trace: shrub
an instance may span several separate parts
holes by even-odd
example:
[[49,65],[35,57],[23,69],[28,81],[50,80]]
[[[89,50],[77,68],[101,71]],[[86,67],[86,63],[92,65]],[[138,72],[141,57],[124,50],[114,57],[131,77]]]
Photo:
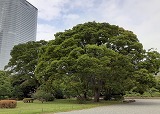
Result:
[[48,102],[46,101],[53,101],[54,100],[54,96],[50,93],[48,93],[42,90],[37,90],[39,91],[35,91],[37,92],[33,94],[33,96],[34,98],[39,100],[43,103],[44,101]]
[[110,94],[105,94],[104,98],[102,99],[107,100],[111,100],[112,99],[112,95]]
[[0,108],[16,108],[17,104],[17,101],[15,100],[1,100],[0,103]]
[[86,102],[85,98],[81,97],[82,96],[77,96],[77,102],[80,104],[85,104]]
[[160,97],[160,92],[156,92],[152,95],[154,95],[154,97]]
[[64,99],[64,96],[62,91],[60,90],[56,90],[55,93],[55,98],[58,99]]
[[114,100],[118,101],[119,100],[123,100],[125,98],[121,95],[113,95]]
[[24,98],[23,101],[25,103],[33,103],[34,99],[35,98]]
[[124,99],[123,95],[119,94],[105,94],[104,98],[102,99],[107,100],[113,100],[117,101],[122,100]]

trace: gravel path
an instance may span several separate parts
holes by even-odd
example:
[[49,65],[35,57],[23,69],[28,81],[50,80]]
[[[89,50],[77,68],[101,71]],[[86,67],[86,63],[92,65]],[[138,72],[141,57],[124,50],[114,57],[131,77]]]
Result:
[[160,114],[160,99],[136,99],[136,102],[132,103],[125,104],[121,104],[108,106],[97,107],[95,108],[87,109],[75,111],[67,112],[55,113],[58,114]]

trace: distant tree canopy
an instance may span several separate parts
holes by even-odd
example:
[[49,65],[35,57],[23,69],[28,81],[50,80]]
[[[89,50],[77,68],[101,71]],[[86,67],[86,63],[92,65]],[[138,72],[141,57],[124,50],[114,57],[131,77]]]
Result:
[[46,46],[43,46],[39,52],[39,57],[38,64],[35,71],[36,76],[39,82],[47,86],[48,91],[54,89],[61,88],[66,94],[73,95],[86,98],[90,95],[94,97],[95,102],[98,102],[100,95],[119,94],[125,94],[125,91],[133,88],[134,86],[135,91],[142,93],[148,88],[154,85],[155,80],[154,79],[153,74],[159,72],[160,62],[160,58],[159,53],[155,51],[151,51],[147,52],[144,50],[142,45],[139,41],[136,35],[132,32],[119,27],[108,23],[104,23],[88,22],[89,23],[80,24],[64,32],[60,32],[55,34],[55,40],[50,41]]
[[37,88],[39,84],[35,76],[34,71],[36,67],[38,59],[39,48],[42,46],[47,44],[47,42],[45,41],[38,41],[36,42],[32,41],[30,42],[26,42],[28,43],[21,44],[14,46],[11,52],[11,58],[8,64],[5,68],[12,73],[11,81],[13,88],[14,86],[13,92],[13,96],[18,97],[28,97],[29,94]]

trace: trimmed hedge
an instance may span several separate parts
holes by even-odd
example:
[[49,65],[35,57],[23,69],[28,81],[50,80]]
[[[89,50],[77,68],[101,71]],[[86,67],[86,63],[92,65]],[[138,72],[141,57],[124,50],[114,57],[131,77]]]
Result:
[[15,100],[0,100],[0,108],[16,108],[17,104],[17,101]]
[[23,101],[25,103],[33,103],[34,99],[35,98],[24,98]]

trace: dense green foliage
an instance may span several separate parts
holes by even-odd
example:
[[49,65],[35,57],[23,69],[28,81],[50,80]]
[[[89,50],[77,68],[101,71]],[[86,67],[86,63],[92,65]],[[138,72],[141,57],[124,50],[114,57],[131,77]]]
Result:
[[80,24],[75,26],[71,29],[56,33],[55,35],[55,39],[48,42],[43,41],[33,42],[29,42],[24,44],[20,44],[14,47],[11,53],[11,57],[10,61],[6,67],[7,70],[11,72],[11,83],[13,87],[12,96],[18,98],[31,97],[32,93],[36,92],[34,95],[39,99],[46,99],[53,95],[58,98],[64,98],[76,97],[81,100],[86,100],[93,97],[95,102],[99,101],[100,96],[105,96],[105,99],[111,99],[113,96],[115,99],[123,97],[126,91],[130,92],[143,94],[144,92],[149,91],[160,90],[159,82],[153,76],[159,72],[160,64],[160,54],[156,51],[152,49],[148,51],[144,50],[142,45],[139,41],[136,35],[132,32],[124,29],[118,26],[112,25],[108,23],[104,23],[88,22],[89,23]]
[[33,94],[33,98],[37,99],[43,103],[44,101],[48,102],[46,101],[53,101],[54,100],[54,96],[50,93],[48,93],[42,90],[38,90]]
[[11,52],[11,58],[7,66],[6,65],[6,69],[12,73],[11,81],[13,88],[14,86],[13,93],[13,97],[21,98],[25,97],[29,97],[32,92],[39,86],[39,84],[35,76],[34,71],[37,64],[38,59],[39,47],[40,47],[47,44],[47,42],[45,41],[40,41],[36,42],[32,41],[30,42],[26,42],[28,43],[21,44],[14,46]]
[[11,96],[12,88],[10,80],[9,73],[4,71],[0,71],[0,99],[2,99],[6,97],[10,97]]
[[86,98],[90,96],[94,96],[94,100],[98,103],[100,95],[113,95],[119,94],[123,95],[128,90],[133,89],[138,92],[142,93],[154,85],[155,81],[153,77],[153,74],[158,72],[160,64],[156,62],[160,61],[159,52],[153,51],[146,52],[143,48],[142,44],[138,40],[136,36],[130,31],[125,30],[117,26],[106,23],[89,22],[89,23],[80,24],[64,32],[60,32],[55,35],[55,40],[50,41],[47,45],[41,48],[39,55],[39,59],[38,64],[35,71],[36,76],[40,83],[48,85],[48,91],[54,89],[61,88],[67,96],[75,96],[82,97]]

